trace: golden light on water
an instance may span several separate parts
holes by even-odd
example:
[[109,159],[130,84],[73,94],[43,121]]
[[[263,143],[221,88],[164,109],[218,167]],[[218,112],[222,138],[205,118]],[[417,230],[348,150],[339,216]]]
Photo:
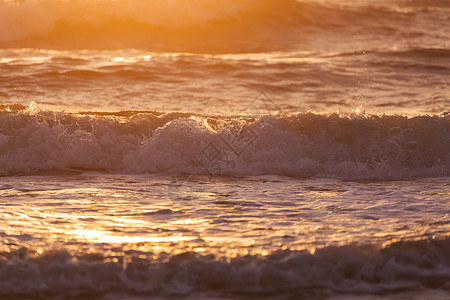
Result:
[[[446,82],[448,34],[442,28],[450,8],[427,8],[427,1],[273,0],[0,0],[0,71],[0,115],[0,298],[23,298],[175,298],[271,298],[356,296],[415,294],[419,289],[449,287],[442,272],[449,240],[438,241],[450,228],[447,206],[447,136]],[[411,118],[404,113],[410,106]]]
[[97,230],[79,229],[81,230],[76,230],[68,231],[66,235],[74,236],[78,239],[84,240],[93,243],[104,243],[115,244],[134,243],[132,244],[141,243],[163,243],[168,242],[177,243],[181,241],[186,241],[193,238],[180,235],[174,236],[140,236],[118,235],[113,235],[107,231]]
[[[248,0],[211,0],[170,0],[150,1],[128,0],[76,0],[60,1],[56,0],[16,1],[8,0],[2,15],[5,20],[0,23],[5,29],[0,31],[0,42],[10,43],[16,47],[30,47],[34,42],[59,48],[98,49],[152,48],[160,51],[185,52],[220,53],[226,53],[225,49],[237,39],[245,39],[256,38],[252,34],[255,24],[260,24],[270,18],[277,20],[286,12],[297,6],[295,0],[286,7],[286,1]],[[17,14],[22,10],[24,14]]]

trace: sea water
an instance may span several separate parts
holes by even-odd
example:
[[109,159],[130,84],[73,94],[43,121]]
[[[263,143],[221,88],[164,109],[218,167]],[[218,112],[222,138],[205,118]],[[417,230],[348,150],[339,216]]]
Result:
[[450,86],[450,3],[446,1],[397,0],[393,1],[233,1],[70,1],[0,1],[0,297],[7,299],[66,299],[231,298],[300,299],[447,299],[450,295]]

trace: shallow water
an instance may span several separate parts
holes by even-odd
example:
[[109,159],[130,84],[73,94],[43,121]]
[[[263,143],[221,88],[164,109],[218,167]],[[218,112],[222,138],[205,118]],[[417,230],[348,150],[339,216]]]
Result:
[[410,181],[388,181],[362,182],[331,179],[298,179],[278,176],[218,177],[213,180],[204,176],[185,178],[84,173],[76,174],[63,173],[4,178],[1,185],[2,217],[2,295],[79,296],[92,297],[97,295],[134,294],[173,296],[213,295],[226,296],[274,297],[282,292],[283,297],[310,294],[319,298],[336,294],[383,294],[423,288],[446,289],[449,278],[448,259],[449,242],[447,236],[450,224],[448,203],[450,188],[448,178],[421,179]]

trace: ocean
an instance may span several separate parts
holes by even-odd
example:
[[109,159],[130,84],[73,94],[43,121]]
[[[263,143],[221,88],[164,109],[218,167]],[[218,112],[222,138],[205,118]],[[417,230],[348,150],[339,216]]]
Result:
[[0,299],[450,299],[450,0],[159,0],[0,0]]

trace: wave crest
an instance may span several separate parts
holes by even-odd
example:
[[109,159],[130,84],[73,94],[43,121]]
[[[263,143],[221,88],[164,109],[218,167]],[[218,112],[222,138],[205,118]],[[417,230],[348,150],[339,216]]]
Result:
[[[309,113],[256,117],[220,116],[210,116],[187,113],[135,112],[70,114],[62,112],[44,111],[31,107],[26,111],[14,111],[9,106],[0,112],[0,175],[8,175],[48,170],[74,168],[122,173],[190,174],[235,175],[261,175],[266,174],[302,177],[335,177],[345,179],[397,179],[413,177],[450,176],[450,115],[408,117],[396,115],[372,116],[343,116],[336,114],[325,115]],[[211,170],[213,159],[219,169]]]
[[[251,52],[294,49],[298,43],[317,45],[318,35],[311,39],[307,38],[319,29],[321,37],[326,32],[373,22],[378,26],[387,27],[379,23],[380,14],[386,20],[396,22],[400,20],[398,13],[378,6],[360,5],[356,7],[344,6],[328,1],[310,1],[282,0],[278,1],[268,0],[167,0],[155,1],[133,0],[73,0],[69,1],[45,0],[3,1],[0,4],[0,47],[30,47],[82,49],[87,48],[138,48],[157,51],[200,52]],[[329,34],[327,39],[335,35]]]

